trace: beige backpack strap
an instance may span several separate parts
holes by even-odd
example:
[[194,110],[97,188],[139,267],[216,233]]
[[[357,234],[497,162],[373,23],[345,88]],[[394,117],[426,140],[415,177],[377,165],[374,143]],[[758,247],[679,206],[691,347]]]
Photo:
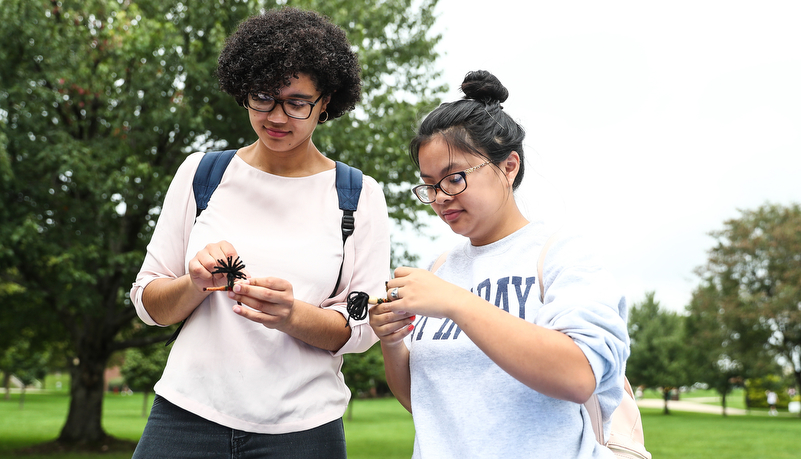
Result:
[[447,259],[449,252],[447,251],[443,253],[435,260],[430,270],[432,273],[437,271]]
[[[616,457],[627,457],[647,459],[651,459],[651,454],[644,448],[644,436],[640,412],[635,399],[634,394],[628,379],[624,377],[624,393],[621,403],[611,416],[610,434],[608,443],[604,441],[603,420],[599,400],[597,394],[593,394],[584,406],[588,413],[593,431],[598,443],[606,446],[612,450]],[[539,256],[537,267],[541,301],[544,300],[544,284],[543,280],[544,262],[547,251],[556,239],[560,231],[556,230],[549,238],[544,245]]]
[[552,234],[543,246],[540,253],[538,260],[537,266],[538,280],[540,291],[540,298],[541,302],[544,301],[544,295],[545,291],[543,279],[544,265],[545,258],[548,250],[551,245],[557,240],[557,236],[560,231],[558,230]]
[[605,445],[603,429],[603,421],[599,402],[597,394],[593,394],[589,400],[584,405],[590,418],[592,427],[597,441],[600,445]]
[[[589,400],[584,405],[589,415],[594,434],[598,443],[604,445],[603,423],[599,400],[596,394],[593,394]],[[540,300],[544,302],[544,295],[545,291],[543,279],[544,267],[544,263],[547,252],[551,245],[555,242],[560,231],[558,229],[550,236],[543,246],[539,256],[537,266],[538,280],[540,291]]]

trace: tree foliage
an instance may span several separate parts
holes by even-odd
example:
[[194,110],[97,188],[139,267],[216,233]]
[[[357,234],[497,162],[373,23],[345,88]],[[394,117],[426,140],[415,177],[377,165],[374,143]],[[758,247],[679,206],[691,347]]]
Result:
[[141,391],[143,394],[143,400],[142,417],[146,417],[149,395],[160,378],[166,365],[168,354],[169,356],[169,348],[164,346],[151,346],[142,348],[130,348],[125,351],[124,363],[121,368],[121,373],[127,386],[134,391]]
[[688,375],[686,371],[686,357],[684,343],[683,317],[674,312],[661,309],[658,301],[655,300],[655,292],[648,292],[643,302],[633,304],[629,312],[629,333],[631,341],[631,353],[627,363],[627,377],[634,386],[644,386],[652,388],[662,387],[665,402],[664,409],[665,414],[669,413],[667,402],[671,389],[676,389],[689,383]]
[[[801,389],[801,230],[801,207],[796,204],[785,206],[766,204],[754,210],[742,210],[739,218],[726,221],[723,229],[711,233],[717,244],[710,250],[708,263],[697,271],[710,289],[714,289],[718,298],[720,320],[731,330],[731,345],[742,352],[768,350],[781,357],[792,366],[797,386]],[[758,365],[772,365],[772,359],[749,359],[754,367],[753,376],[762,376]]]
[[441,89],[433,84],[436,36],[429,36],[436,0],[377,0],[279,1],[35,0],[1,0],[0,5],[0,173],[0,301],[19,305],[31,326],[51,328],[39,336],[69,342],[72,381],[70,410],[59,440],[68,443],[101,442],[106,436],[101,426],[103,370],[112,352],[163,340],[163,331],[139,325],[126,293],[141,263],[167,187],[180,162],[192,151],[244,146],[255,140],[244,110],[219,91],[213,74],[222,42],[241,20],[260,9],[284,4],[317,10],[344,27],[361,59],[364,82],[363,102],[352,114],[320,127],[314,137],[322,152],[362,169],[384,185],[392,218],[411,221],[418,208],[408,194],[392,184],[414,181],[414,169],[406,157],[406,143],[421,114],[432,108]]
[[0,371],[3,375],[3,383],[5,391],[5,398],[8,399],[10,379],[12,375],[17,378],[21,384],[20,409],[23,408],[26,389],[37,381],[43,381],[48,368],[49,352],[36,344],[32,335],[27,329],[15,335],[15,339],[11,344],[0,349]]
[[373,346],[364,353],[356,354],[345,354],[342,370],[345,381],[351,392],[351,398],[348,409],[348,420],[352,419],[352,415],[354,403],[358,398],[373,395],[379,395],[379,391],[388,392],[388,388],[384,371],[384,364],[383,357],[380,346]]
[[719,292],[711,285],[698,287],[694,293],[690,304],[687,308],[688,315],[685,320],[686,346],[688,361],[687,369],[693,382],[705,383],[721,395],[722,403],[722,413],[726,414],[726,398],[737,384],[742,384],[747,365],[742,362],[750,353],[744,351],[734,344],[738,337],[722,318]]

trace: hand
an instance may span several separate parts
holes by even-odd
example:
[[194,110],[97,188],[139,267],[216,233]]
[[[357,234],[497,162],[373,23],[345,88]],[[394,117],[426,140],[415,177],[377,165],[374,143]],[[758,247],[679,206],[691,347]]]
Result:
[[[407,267],[398,267],[395,271],[395,278],[387,282],[387,295],[392,301],[385,303],[389,309],[396,312],[422,315],[437,318],[448,317],[453,319],[452,314],[460,304],[464,303],[461,299],[466,295],[472,295],[470,292],[443,280],[427,270]],[[392,291],[397,288],[398,299],[392,298]]]
[[397,313],[392,311],[387,302],[370,307],[369,312],[369,321],[370,325],[383,344],[388,345],[394,345],[402,342],[403,339],[411,333],[414,327],[412,324],[416,317],[405,313]]
[[227,285],[227,278],[225,274],[212,274],[218,264],[218,260],[224,260],[231,256],[233,261],[238,255],[234,247],[226,241],[219,242],[206,245],[188,264],[188,272],[193,285],[196,289],[202,292],[206,288],[221,286]]
[[238,304],[233,307],[234,312],[248,319],[273,329],[281,329],[290,321],[295,303],[292,284],[284,279],[274,278],[252,278],[235,284],[234,290],[228,292],[229,298],[250,307],[244,307]]

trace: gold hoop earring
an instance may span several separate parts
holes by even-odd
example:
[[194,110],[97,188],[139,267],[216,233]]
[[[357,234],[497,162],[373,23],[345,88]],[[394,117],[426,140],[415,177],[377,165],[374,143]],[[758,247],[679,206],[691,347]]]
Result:
[[327,111],[323,111],[320,116],[322,116],[322,114],[325,114],[325,119],[319,119],[318,117],[318,122],[321,124],[325,123],[329,118]]

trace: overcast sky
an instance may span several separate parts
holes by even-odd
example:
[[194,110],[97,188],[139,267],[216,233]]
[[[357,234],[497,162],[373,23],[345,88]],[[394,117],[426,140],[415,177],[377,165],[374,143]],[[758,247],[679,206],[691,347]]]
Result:
[[[722,228],[724,220],[739,217],[738,209],[753,209],[765,203],[790,204],[801,200],[801,1],[724,1],[720,0],[618,1],[439,0],[437,29],[443,34],[438,65],[451,89],[444,101],[462,97],[456,90],[468,70],[491,70],[510,91],[504,109],[527,129],[525,149],[529,169],[517,200],[530,219],[583,221],[596,239],[630,302],[641,301],[647,291],[656,291],[656,298],[666,308],[682,312],[698,282],[693,269],[704,263],[714,240],[707,233]],[[430,233],[441,235],[435,245],[421,241],[411,248],[429,260],[457,240],[444,223],[433,221]]]

